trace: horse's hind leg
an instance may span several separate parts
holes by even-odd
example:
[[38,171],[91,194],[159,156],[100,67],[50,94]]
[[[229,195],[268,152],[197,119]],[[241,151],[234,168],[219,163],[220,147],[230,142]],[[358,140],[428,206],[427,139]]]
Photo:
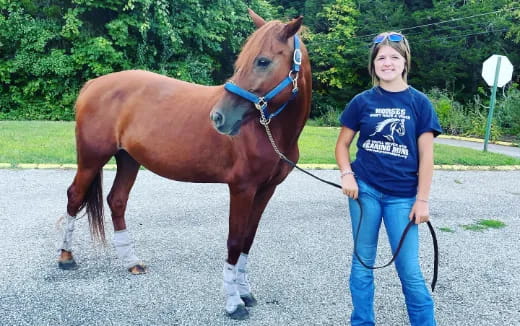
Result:
[[[102,160],[96,164],[86,167],[80,164],[73,181],[67,191],[68,202],[67,207],[67,212],[64,217],[64,229],[63,240],[59,245],[60,256],[58,262],[59,268],[67,270],[78,268],[72,254],[72,235],[77,214],[86,204],[88,200],[92,206],[97,206],[98,213],[102,206],[102,201],[99,202],[100,191],[101,191],[102,167],[108,160]],[[102,210],[100,214],[102,215]]]
[[135,253],[132,241],[126,228],[125,217],[125,211],[130,191],[135,181],[140,166],[138,162],[133,159],[126,151],[121,150],[115,154],[117,166],[117,171],[114,183],[108,197],[108,201],[112,214],[112,220],[114,228],[114,235],[113,242],[119,258],[128,270],[133,274],[141,274],[146,272],[146,268],[137,257]]

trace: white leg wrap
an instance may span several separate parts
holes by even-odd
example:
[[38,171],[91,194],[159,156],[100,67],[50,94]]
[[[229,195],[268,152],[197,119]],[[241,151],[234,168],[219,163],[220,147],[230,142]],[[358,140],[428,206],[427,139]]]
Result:
[[236,270],[234,265],[231,265],[225,262],[223,272],[223,281],[224,291],[226,295],[226,304],[225,308],[227,313],[232,313],[236,310],[239,305],[244,305],[244,303],[240,297],[237,286],[236,279]]
[[58,226],[62,231],[62,236],[58,243],[58,252],[61,252],[61,250],[65,250],[71,253],[72,249],[72,237],[75,225],[76,218],[65,213],[65,215],[60,218],[57,222]]
[[237,287],[240,295],[242,296],[246,295],[251,294],[251,289],[250,284],[248,280],[246,268],[247,263],[248,255],[244,253],[241,253],[237,262],[236,267],[236,277]]
[[125,268],[130,268],[138,264],[139,260],[135,254],[135,253],[132,241],[129,236],[129,232],[125,229],[126,230],[115,231],[113,238],[113,243],[119,258],[122,261]]

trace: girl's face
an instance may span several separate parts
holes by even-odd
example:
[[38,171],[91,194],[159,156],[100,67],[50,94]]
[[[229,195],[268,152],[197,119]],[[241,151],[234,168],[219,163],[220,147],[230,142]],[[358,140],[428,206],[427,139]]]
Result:
[[391,47],[386,45],[384,45],[379,48],[379,50],[374,60],[374,69],[376,74],[379,79],[381,84],[403,83],[404,81],[402,77],[402,74],[405,68],[406,63],[404,57],[397,51]]

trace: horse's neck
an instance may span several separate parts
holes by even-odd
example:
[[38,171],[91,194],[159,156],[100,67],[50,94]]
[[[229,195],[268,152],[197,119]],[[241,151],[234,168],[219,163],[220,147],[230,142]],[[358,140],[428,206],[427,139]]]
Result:
[[289,103],[285,111],[273,119],[269,126],[272,132],[274,139],[280,149],[290,150],[297,145],[298,138],[305,125],[308,115],[308,109],[304,107],[304,99],[301,101],[294,101],[293,103]]

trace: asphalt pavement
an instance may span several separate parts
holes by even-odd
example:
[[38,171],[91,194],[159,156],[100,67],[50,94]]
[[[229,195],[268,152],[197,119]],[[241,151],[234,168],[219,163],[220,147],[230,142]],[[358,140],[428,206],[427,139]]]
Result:
[[[130,198],[127,214],[127,225],[135,240],[137,254],[149,265],[149,274],[139,276],[129,275],[118,260],[111,245],[100,247],[91,242],[85,217],[77,222],[73,248],[80,268],[74,272],[57,269],[55,248],[59,235],[55,228],[56,219],[66,210],[66,190],[74,175],[74,170],[0,169],[0,304],[0,325],[296,325],[347,325],[351,306],[348,281],[352,244],[346,199],[338,190],[296,171],[280,186],[265,211],[250,257],[250,281],[259,305],[250,309],[250,319],[242,322],[231,321],[224,314],[224,297],[222,291],[222,268],[226,253],[228,199],[227,186],[219,184],[197,184],[174,182],[145,171],[140,172]],[[435,171],[431,197],[432,224],[436,227],[440,250],[440,268],[438,284],[434,294],[438,325],[517,325],[520,320],[520,252],[519,248],[520,220],[520,171]],[[407,325],[407,314],[399,282],[394,267],[376,271],[376,316],[378,325]],[[421,264],[427,283],[431,281],[433,265],[433,249],[426,226],[421,226]],[[475,231],[469,229],[482,219],[496,220],[505,223],[504,228]],[[378,263],[390,258],[385,233],[381,231]],[[338,170],[315,170],[318,176],[333,181],[338,181]],[[116,172],[104,171],[104,189],[107,194]],[[107,236],[112,237],[111,223],[107,217]]]

